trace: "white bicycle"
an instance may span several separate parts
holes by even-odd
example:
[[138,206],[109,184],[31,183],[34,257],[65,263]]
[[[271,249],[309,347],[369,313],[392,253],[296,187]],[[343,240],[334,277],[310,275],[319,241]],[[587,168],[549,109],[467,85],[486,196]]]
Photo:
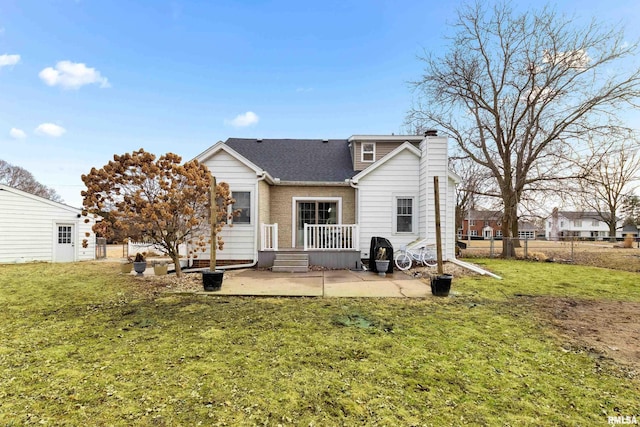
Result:
[[437,266],[436,252],[435,247],[427,247],[423,246],[416,251],[407,248],[403,248],[395,255],[394,260],[397,268],[402,271],[408,270],[412,265],[414,261],[422,265],[432,268]]

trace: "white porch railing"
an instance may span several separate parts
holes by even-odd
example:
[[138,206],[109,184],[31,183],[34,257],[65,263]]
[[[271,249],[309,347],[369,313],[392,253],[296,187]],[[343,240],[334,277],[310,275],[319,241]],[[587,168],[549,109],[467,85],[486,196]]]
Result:
[[261,251],[278,251],[278,224],[267,224],[261,223]]
[[330,224],[320,225],[304,224],[304,250],[359,250],[359,230],[358,225],[354,224],[343,225],[341,224]]

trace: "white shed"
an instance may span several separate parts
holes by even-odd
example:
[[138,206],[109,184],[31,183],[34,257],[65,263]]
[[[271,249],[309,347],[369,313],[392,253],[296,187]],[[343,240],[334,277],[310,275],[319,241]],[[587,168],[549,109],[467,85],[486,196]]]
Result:
[[0,263],[14,263],[39,261],[50,262],[69,262],[95,259],[95,234],[92,229],[96,219],[81,216],[81,210],[70,206],[27,193],[17,189],[0,184]]

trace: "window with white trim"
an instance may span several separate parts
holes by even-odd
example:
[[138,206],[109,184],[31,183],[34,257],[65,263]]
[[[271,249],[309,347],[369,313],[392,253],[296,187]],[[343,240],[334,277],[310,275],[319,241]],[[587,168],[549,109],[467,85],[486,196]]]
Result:
[[232,211],[238,211],[240,212],[238,216],[233,216],[232,223],[237,224],[251,224],[251,193],[247,191],[232,191],[232,198],[236,201],[232,206]]
[[361,150],[361,161],[364,162],[374,162],[375,158],[375,147],[376,147],[375,143],[371,142],[365,142],[367,143],[362,143]]
[[477,236],[478,234],[477,230],[471,230],[470,235],[473,236]]
[[414,198],[412,197],[401,196],[396,198],[396,233],[413,233],[414,202]]
[[600,224],[599,220],[593,220],[592,222],[592,226],[597,227],[601,226],[600,225]]
[[582,227],[582,220],[574,220],[574,227]]
[[531,230],[526,230],[520,231],[519,229],[518,233],[518,237],[521,239],[535,239],[535,231]]

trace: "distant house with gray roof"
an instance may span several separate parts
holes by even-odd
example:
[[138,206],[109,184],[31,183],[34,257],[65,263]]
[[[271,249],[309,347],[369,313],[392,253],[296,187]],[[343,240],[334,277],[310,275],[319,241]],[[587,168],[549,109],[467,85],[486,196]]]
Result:
[[[354,267],[359,260],[370,257],[370,242],[373,236],[389,239],[395,249],[418,242],[435,245],[434,175],[439,177],[440,202],[444,260],[455,255],[455,185],[460,179],[448,169],[447,139],[431,133],[427,136],[409,135],[355,135],[345,139],[275,139],[231,138],[217,143],[195,158],[206,165],[217,180],[228,183],[241,215],[231,220],[233,226],[223,228],[224,249],[217,254],[218,262],[252,265],[271,266],[276,252],[308,252],[312,258],[325,260],[316,264],[340,267]],[[208,260],[206,253],[199,257]]]
[[[565,238],[585,238],[597,240],[602,240],[610,237],[609,225],[603,220],[607,218],[609,214],[592,211],[562,211],[555,209],[545,222],[545,235],[548,240],[561,240]],[[622,232],[622,220],[617,220],[617,229],[616,236],[611,237],[623,237]]]

